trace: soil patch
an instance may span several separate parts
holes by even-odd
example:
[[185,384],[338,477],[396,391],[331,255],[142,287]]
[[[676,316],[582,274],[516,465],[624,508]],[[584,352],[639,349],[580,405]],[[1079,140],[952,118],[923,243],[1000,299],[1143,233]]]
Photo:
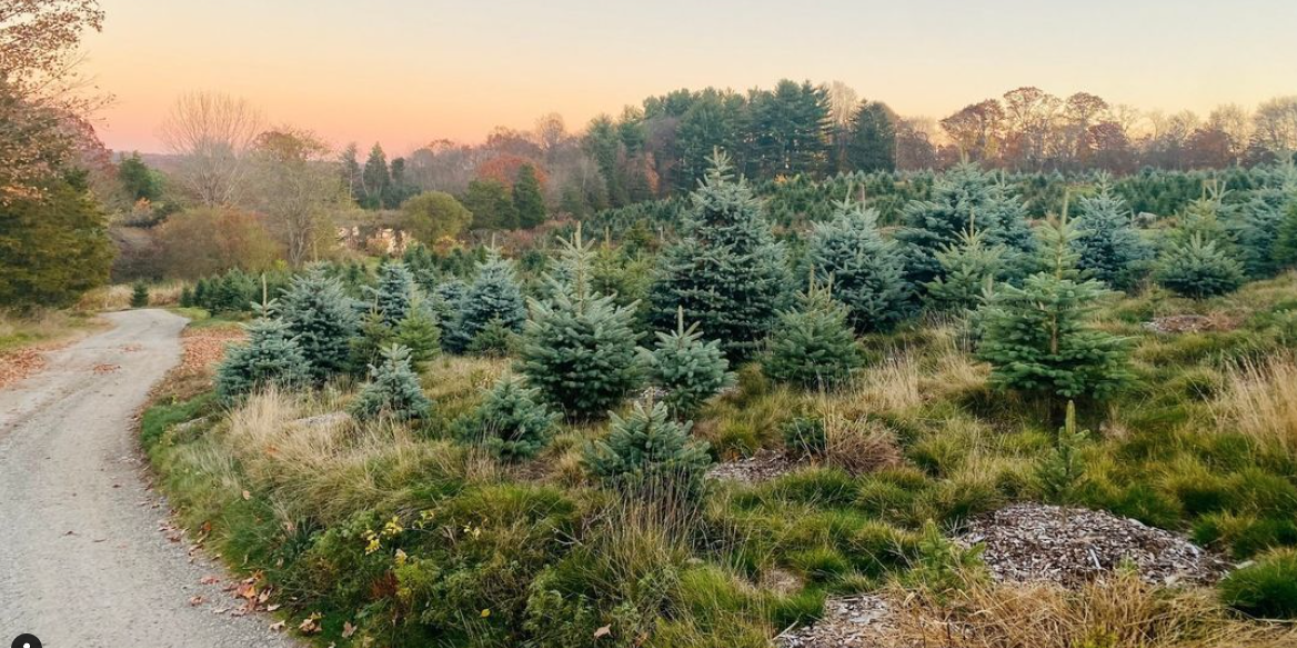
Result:
[[708,470],[706,478],[721,481],[735,482],[742,484],[754,484],[772,480],[795,470],[801,463],[782,452],[762,450],[752,456],[715,465]]
[[1163,317],[1159,317],[1143,324],[1146,329],[1157,333],[1168,334],[1175,334],[1209,332],[1223,332],[1235,329],[1239,324],[1239,318],[1221,314],[1203,315],[1186,314]]

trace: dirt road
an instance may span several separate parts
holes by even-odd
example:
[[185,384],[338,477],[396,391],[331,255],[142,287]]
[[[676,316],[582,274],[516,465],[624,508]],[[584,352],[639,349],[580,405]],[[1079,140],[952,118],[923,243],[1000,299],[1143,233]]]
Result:
[[[22,633],[35,634],[46,648],[123,648],[132,645],[153,648],[284,647],[295,645],[267,628],[272,620],[254,615],[238,618],[215,612],[234,604],[222,587],[225,577],[219,567],[200,557],[191,563],[186,542],[171,542],[158,530],[167,518],[166,506],[154,508],[159,499],[145,488],[145,467],[139,462],[132,418],[153,384],[180,360],[183,318],[161,310],[134,310],[107,315],[115,327],[50,355],[48,369],[0,392],[0,646]],[[199,584],[208,575],[221,575],[222,584]]]

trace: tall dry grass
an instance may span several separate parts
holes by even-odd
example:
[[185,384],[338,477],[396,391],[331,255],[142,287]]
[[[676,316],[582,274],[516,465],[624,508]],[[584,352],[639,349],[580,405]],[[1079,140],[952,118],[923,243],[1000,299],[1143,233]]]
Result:
[[1297,645],[1297,634],[1292,627],[1244,622],[1229,612],[1211,589],[1167,590],[1144,582],[1137,575],[1127,573],[1090,583],[1075,591],[1048,584],[1007,585],[972,583],[943,602],[927,596],[895,592],[896,599],[904,601],[898,615],[897,645],[954,648],[1238,648],[1274,648]]
[[1264,447],[1280,449],[1291,457],[1297,455],[1297,358],[1285,356],[1262,363],[1247,362],[1237,365],[1226,372],[1226,386],[1215,403],[1214,412],[1218,429],[1241,433],[1255,440]]
[[[81,312],[110,311],[129,309],[133,287],[129,284],[115,284],[94,289],[84,294],[73,308]],[[180,281],[170,281],[162,283],[149,285],[150,307],[169,307],[178,305],[180,295],[186,284]]]

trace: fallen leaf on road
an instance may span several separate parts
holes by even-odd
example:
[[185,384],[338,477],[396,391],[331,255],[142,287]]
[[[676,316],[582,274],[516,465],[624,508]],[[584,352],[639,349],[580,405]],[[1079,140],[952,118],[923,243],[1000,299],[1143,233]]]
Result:
[[195,607],[204,603],[206,599],[203,596],[199,595],[190,598],[188,602],[190,606]]
[[217,576],[212,575],[208,575],[201,578],[199,582],[204,585],[210,585],[214,584],[219,583],[221,579]]
[[279,621],[269,626],[271,631],[282,631],[285,626],[285,621]]
[[299,631],[305,634],[311,634],[318,633],[320,630],[319,619],[323,616],[319,613],[314,613],[303,621],[298,627]]

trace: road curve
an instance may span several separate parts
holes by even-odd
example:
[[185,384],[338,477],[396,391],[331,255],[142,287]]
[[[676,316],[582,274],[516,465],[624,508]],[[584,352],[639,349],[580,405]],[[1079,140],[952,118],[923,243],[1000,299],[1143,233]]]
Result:
[[171,542],[159,530],[168,513],[147,486],[147,470],[140,460],[132,419],[152,387],[180,359],[183,318],[163,310],[133,310],[106,315],[114,327],[50,355],[47,369],[0,392],[0,647],[22,633],[35,634],[46,648],[173,648],[288,647],[296,644],[269,629],[270,619],[254,615],[237,618],[215,613],[234,604],[221,585],[199,583],[207,575],[225,576],[220,567],[201,557],[191,562],[186,542]]

